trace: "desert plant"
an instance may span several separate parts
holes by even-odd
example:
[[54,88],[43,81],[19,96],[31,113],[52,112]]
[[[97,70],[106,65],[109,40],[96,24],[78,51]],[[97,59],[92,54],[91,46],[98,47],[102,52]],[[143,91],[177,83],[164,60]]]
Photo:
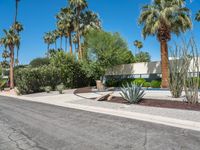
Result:
[[122,86],[120,95],[126,100],[130,103],[132,104],[135,103],[139,103],[142,98],[143,98],[144,94],[144,89],[142,89],[142,86],[138,86],[138,85],[132,83],[130,84],[127,83],[126,87],[125,85]]
[[154,80],[152,81],[151,82],[151,87],[154,88],[160,88],[161,86],[161,81]]
[[64,91],[65,87],[63,83],[62,83],[56,86],[57,91],[58,90],[60,94],[63,94],[63,89]]
[[185,75],[187,74],[189,67],[187,59],[184,58],[185,53],[183,49],[180,46],[176,45],[174,50],[171,51],[171,57],[174,58],[170,63],[169,66],[169,88],[173,98],[179,98],[181,95],[183,90],[184,84]]
[[185,74],[184,79],[184,88],[187,102],[193,104],[198,103],[198,98],[199,78],[199,59],[198,49],[195,42],[193,38],[191,39],[190,39],[189,43],[183,42],[182,45],[183,45],[182,48],[185,52],[185,59],[188,63],[188,73]]
[[1,91],[6,87],[7,81],[8,80],[2,79],[1,78],[0,85],[0,89]]
[[52,87],[51,86],[47,86],[45,87],[44,88],[45,92],[50,93],[52,91]]

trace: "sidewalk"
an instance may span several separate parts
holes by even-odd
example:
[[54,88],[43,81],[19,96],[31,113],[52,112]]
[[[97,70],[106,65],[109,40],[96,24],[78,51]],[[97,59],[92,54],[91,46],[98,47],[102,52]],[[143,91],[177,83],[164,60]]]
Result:
[[75,90],[68,90],[64,92],[66,93],[61,95],[56,92],[50,93],[51,94],[44,93],[34,94],[23,96],[18,96],[12,95],[12,96],[4,94],[1,93],[0,95],[4,96],[8,96],[24,100],[37,102],[55,105],[65,107],[83,110],[93,112],[100,113],[122,117],[139,120],[162,124],[176,127],[200,131],[200,111],[194,111],[174,109],[151,107],[150,107],[135,105],[118,104],[116,103],[102,102],[86,99],[82,97],[87,97],[89,98],[98,96],[102,93],[87,93],[79,94],[79,96],[74,95],[73,92]]

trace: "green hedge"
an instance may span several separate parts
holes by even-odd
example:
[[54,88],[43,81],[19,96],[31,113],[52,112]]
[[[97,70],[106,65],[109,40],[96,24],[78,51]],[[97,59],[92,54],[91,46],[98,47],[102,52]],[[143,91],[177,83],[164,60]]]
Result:
[[153,80],[151,83],[151,87],[154,88],[160,88],[161,86],[161,81]]
[[43,91],[42,87],[51,86],[53,90],[57,87],[56,86],[62,83],[68,88],[73,88],[87,86],[89,82],[90,79],[88,79],[77,64],[73,64],[75,65],[67,65],[61,68],[50,66],[52,65],[46,66],[44,66],[36,68],[32,68],[30,67],[21,69],[17,69],[15,72],[15,83],[18,89],[21,94],[27,94],[39,92]]
[[56,85],[60,84],[61,80],[60,79],[60,73],[58,69],[54,67],[44,66],[43,67],[35,68],[29,68],[19,69],[15,71],[15,79],[16,85],[18,89],[21,94],[27,94],[32,93],[39,92],[42,90],[41,87],[50,86],[54,89]]

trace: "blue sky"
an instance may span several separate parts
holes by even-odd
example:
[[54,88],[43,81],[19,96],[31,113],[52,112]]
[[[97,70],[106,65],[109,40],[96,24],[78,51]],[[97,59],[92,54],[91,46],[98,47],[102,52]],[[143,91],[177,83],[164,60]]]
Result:
[[[158,42],[155,37],[148,37],[145,41],[141,35],[141,30],[142,28],[138,26],[137,21],[138,17],[140,13],[140,9],[143,5],[151,2],[151,0],[88,0],[89,8],[90,9],[96,12],[100,15],[102,21],[103,29],[110,32],[119,32],[122,36],[127,42],[129,46],[130,50],[134,51],[133,41],[137,39],[143,41],[144,45],[143,51],[148,51],[151,55],[153,60],[160,60],[160,46]],[[43,37],[44,33],[49,31],[55,29],[55,23],[56,21],[55,16],[61,7],[66,7],[66,0],[21,0],[19,7],[19,15],[18,19],[24,26],[24,30],[21,35],[22,41],[21,40],[20,57],[20,63],[25,64],[29,63],[31,59],[38,57],[43,57],[46,51],[47,47],[43,41]],[[14,13],[15,9],[15,5],[14,0],[0,0],[0,38],[3,34],[2,30],[10,27],[13,22]],[[189,38],[192,34],[198,41],[200,38],[200,23],[194,22],[192,31],[183,34],[183,37]],[[200,8],[200,4],[199,0],[193,0],[193,3],[189,3],[189,0],[187,5],[192,11],[192,17],[194,20],[194,15]],[[180,41],[173,35],[171,44],[172,46],[174,41]],[[2,52],[4,48],[0,47],[0,52]]]

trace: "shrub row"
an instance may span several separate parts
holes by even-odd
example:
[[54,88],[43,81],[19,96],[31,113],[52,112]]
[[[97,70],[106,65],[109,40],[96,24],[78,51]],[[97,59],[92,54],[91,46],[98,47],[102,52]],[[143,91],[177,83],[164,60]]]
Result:
[[143,85],[141,86],[145,87],[160,88],[161,84],[161,81],[156,80],[150,81],[152,82],[147,82],[145,79],[141,78],[135,79],[131,79],[131,78],[119,80],[113,78],[106,81],[106,86],[111,87],[121,87],[122,85],[126,85],[128,83],[135,83],[137,85]]
[[79,65],[75,64],[73,66],[71,65],[66,65],[65,67],[61,68],[51,66],[51,65],[34,68],[29,67],[27,68],[21,68],[16,70],[15,73],[15,83],[18,89],[21,94],[28,94],[33,93],[40,92],[44,90],[42,87],[50,86],[53,89],[55,89],[57,85],[63,83],[66,88],[70,88],[81,87],[85,86],[88,84],[89,80],[82,72]]

